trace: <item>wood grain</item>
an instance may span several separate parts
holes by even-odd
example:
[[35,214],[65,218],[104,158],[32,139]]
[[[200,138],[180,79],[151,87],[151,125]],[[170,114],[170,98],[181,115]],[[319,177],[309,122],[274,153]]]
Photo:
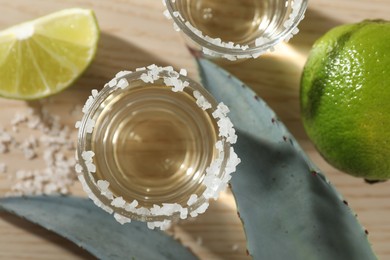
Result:
[[[279,46],[276,52],[254,60],[236,63],[221,62],[221,65],[249,85],[272,107],[298,140],[307,153],[327,175],[333,183],[345,197],[361,222],[369,230],[369,238],[379,259],[390,259],[390,183],[382,183],[370,186],[358,179],[346,175],[333,168],[322,159],[305,134],[300,119],[298,98],[300,74],[312,43],[329,29],[339,24],[355,22],[370,18],[390,19],[390,4],[389,0],[311,0],[304,20],[300,26],[300,32],[290,43]],[[71,7],[85,7],[95,9],[102,33],[96,60],[83,76],[68,90],[49,99],[48,105],[52,113],[61,116],[61,121],[72,128],[77,117],[69,113],[72,108],[83,103],[92,88],[99,88],[119,70],[130,69],[155,63],[161,65],[170,64],[177,68],[187,68],[191,77],[197,78],[196,66],[185,46],[182,37],[172,29],[172,24],[163,17],[161,1],[151,0],[114,0],[110,1],[98,0],[75,0],[61,1],[39,0],[14,0],[10,1],[0,0],[0,29],[58,10]],[[225,193],[217,202],[213,202],[208,212],[191,222],[184,222],[174,227],[173,233],[192,249],[202,259],[248,259],[245,252],[245,237],[239,220],[236,214],[234,201],[231,194]],[[92,257],[65,240],[51,233],[3,212],[0,216],[0,259],[89,259]],[[24,158],[21,152],[14,153],[0,156],[0,162],[7,162],[8,172],[0,177],[0,194],[5,194],[13,181],[9,179],[19,168],[38,168],[42,166],[40,159],[29,161]],[[16,113],[23,113],[35,103],[0,99],[0,126],[9,129],[11,120]],[[72,189],[75,194],[84,195],[77,183]],[[27,131],[19,133],[19,138],[25,138],[32,133]]]

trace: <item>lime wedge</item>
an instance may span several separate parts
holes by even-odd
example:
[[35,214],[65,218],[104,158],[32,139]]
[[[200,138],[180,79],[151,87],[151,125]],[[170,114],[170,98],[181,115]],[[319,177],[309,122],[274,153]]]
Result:
[[99,30],[98,25],[92,10],[75,8],[73,9],[67,9],[44,16],[35,20],[23,23],[9,28],[0,32],[0,96],[8,98],[28,100],[40,98],[54,94],[70,86],[90,64],[96,52],[99,35]]

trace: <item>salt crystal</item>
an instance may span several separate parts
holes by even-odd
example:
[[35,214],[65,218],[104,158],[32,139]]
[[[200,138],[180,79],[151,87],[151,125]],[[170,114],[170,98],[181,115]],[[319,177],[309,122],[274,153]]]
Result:
[[118,79],[119,78],[121,78],[132,73],[131,71],[125,71],[127,70],[123,71],[119,71],[116,75],[115,77]]
[[91,92],[91,93],[94,99],[95,98],[96,98],[99,93],[97,89],[93,89]]
[[92,119],[88,118],[86,124],[86,132],[88,133],[92,133],[95,125],[95,121]]
[[143,73],[140,77],[140,79],[146,83],[150,83],[148,82],[152,83],[154,82],[153,77],[152,77],[147,73]]
[[198,197],[196,194],[192,194],[187,202],[188,207],[189,206],[193,205],[196,201]]
[[0,163],[0,174],[2,174],[6,173],[7,169],[7,165],[4,163]]
[[101,191],[105,191],[109,189],[108,188],[110,184],[108,181],[102,180],[98,180],[97,183],[97,185]]
[[117,213],[114,213],[114,217],[116,220],[118,222],[123,225],[123,224],[127,223],[131,223],[131,219]]
[[220,140],[216,142],[215,146],[218,151],[223,151],[224,146],[222,141]]
[[94,157],[95,153],[92,151],[83,151],[82,154],[82,158],[87,162],[92,162],[92,158]]
[[199,207],[196,209],[196,212],[199,214],[201,214],[205,212],[209,206],[209,204],[210,203],[206,202],[204,203]]
[[188,215],[188,209],[186,208],[182,208],[182,210],[180,212],[180,218],[182,219],[186,219]]
[[113,201],[112,199],[111,205],[116,207],[123,208],[125,205],[126,201],[121,197],[119,197],[115,198]]
[[147,225],[148,228],[152,230],[155,228],[155,223],[153,222],[148,222]]
[[172,18],[168,10],[165,10],[163,13],[163,14],[167,19],[171,19]]
[[111,87],[111,88],[115,86],[116,86],[117,82],[117,80],[118,79],[115,78],[111,79],[108,83],[109,87]]
[[13,126],[16,126],[23,122],[27,121],[27,119],[26,115],[20,114],[16,114],[11,122],[12,127]]
[[121,79],[120,79],[117,85],[119,88],[123,89],[129,86],[129,85],[128,81],[124,78],[123,78]]
[[30,148],[24,148],[23,151],[24,155],[26,159],[30,160],[36,157],[36,154],[34,150]]
[[8,152],[8,148],[4,143],[0,143],[0,153],[7,153]]
[[80,164],[76,164],[75,169],[76,172],[78,173],[82,173],[83,169],[81,165]]
[[299,31],[299,29],[297,28],[295,28],[290,32],[294,35],[296,35]]
[[154,204],[153,206],[154,207],[150,209],[151,214],[156,215],[162,215],[160,214],[161,212],[161,207],[158,205]]
[[91,96],[89,96],[85,104],[82,109],[82,111],[84,114],[87,113],[87,112],[90,108],[92,105],[94,101],[94,98]]
[[133,200],[131,204],[130,205],[130,206],[135,208],[136,207],[138,206],[138,201],[137,200]]
[[96,171],[96,167],[93,163],[89,162],[86,162],[86,164],[88,172],[93,173],[97,172]]
[[159,226],[161,230],[165,230],[169,229],[171,225],[171,221],[165,219],[164,221],[160,222],[159,221]]

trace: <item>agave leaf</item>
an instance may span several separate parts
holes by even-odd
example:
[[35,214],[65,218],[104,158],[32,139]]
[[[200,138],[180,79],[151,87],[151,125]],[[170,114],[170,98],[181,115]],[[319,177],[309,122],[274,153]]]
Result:
[[250,255],[257,259],[311,259],[342,259],[367,260],[376,258],[367,239],[366,233],[345,201],[319,170],[308,158],[285,127],[277,118],[275,114],[250,88],[214,64],[207,60],[199,58],[198,63],[203,84],[214,96],[217,100],[225,103],[231,109],[229,115],[238,133],[238,140],[235,149],[242,161],[232,179],[231,183],[240,216],[243,223],[247,239],[247,248]]
[[192,253],[185,248],[177,241],[160,231],[153,231],[148,229],[145,223],[137,222],[133,222],[130,224],[121,225],[110,215],[94,205],[91,201],[83,198],[71,197],[49,196],[32,196],[30,197],[24,197],[4,198],[0,199],[0,208],[8,212],[15,214],[58,234],[68,239],[88,251],[93,255],[100,259],[148,259],[146,260],[164,259],[168,260],[175,259],[181,260],[186,259],[197,259]]

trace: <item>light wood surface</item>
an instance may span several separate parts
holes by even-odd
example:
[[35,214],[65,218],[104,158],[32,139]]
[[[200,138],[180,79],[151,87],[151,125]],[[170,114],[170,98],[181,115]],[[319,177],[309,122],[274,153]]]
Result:
[[[281,46],[272,54],[253,60],[237,63],[222,63],[221,65],[252,87],[276,112],[309,155],[326,174],[337,188],[345,197],[361,222],[369,230],[369,238],[379,259],[390,259],[390,182],[367,186],[362,180],[351,177],[336,170],[323,161],[305,134],[300,120],[298,96],[300,75],[309,49],[314,41],[332,27],[343,23],[356,22],[370,18],[390,19],[390,0],[311,0],[304,20],[299,27],[301,32],[289,43]],[[177,68],[187,68],[191,76],[196,78],[196,67],[193,59],[186,49],[182,37],[173,30],[171,21],[167,21],[162,15],[163,7],[160,0],[72,0],[62,1],[40,0],[0,0],[0,29],[61,9],[71,7],[87,7],[95,10],[102,32],[98,53],[95,61],[83,76],[68,90],[51,98],[48,104],[52,113],[61,116],[61,121],[72,128],[77,117],[69,113],[74,106],[82,104],[92,88],[99,88],[121,69],[132,69],[154,63],[161,65],[170,64]],[[217,202],[213,202],[208,212],[191,222],[184,222],[176,226],[173,232],[202,259],[248,259],[245,252],[245,237],[239,220],[236,214],[234,201],[231,194],[225,193]],[[16,217],[0,212],[0,259],[91,259],[89,255],[66,240]],[[43,162],[39,159],[32,161],[26,160],[20,152],[4,155],[0,154],[0,161],[6,161],[8,168],[7,173],[0,176],[0,194],[5,194],[13,181],[9,179],[18,169],[39,168]],[[25,113],[28,107],[36,104],[0,99],[0,126],[10,128],[10,122],[16,113]],[[77,183],[72,190],[75,195],[84,195]],[[32,134],[27,131],[19,134],[21,138]]]

